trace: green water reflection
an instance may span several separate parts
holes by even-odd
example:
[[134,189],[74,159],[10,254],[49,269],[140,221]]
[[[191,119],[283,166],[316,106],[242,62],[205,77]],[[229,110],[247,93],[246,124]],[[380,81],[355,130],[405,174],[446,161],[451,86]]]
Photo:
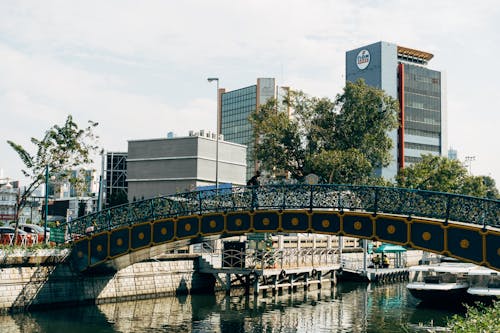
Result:
[[195,295],[99,305],[50,309],[21,314],[6,315],[0,316],[0,332],[14,333],[99,332],[226,332],[230,333],[249,332],[404,332],[408,325],[433,322],[437,326],[445,324],[446,317],[452,315],[455,311],[420,306],[418,301],[408,294],[404,283],[377,285],[342,283],[336,287],[306,292],[265,297],[212,295]]

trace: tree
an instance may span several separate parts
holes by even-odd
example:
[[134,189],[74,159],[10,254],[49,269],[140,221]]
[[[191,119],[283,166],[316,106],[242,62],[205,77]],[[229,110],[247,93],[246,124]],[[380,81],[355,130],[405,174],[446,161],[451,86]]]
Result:
[[399,171],[396,179],[398,186],[423,190],[436,191],[474,196],[479,197],[486,197],[492,199],[498,199],[498,191],[495,186],[495,181],[490,177],[468,175],[467,169],[459,160],[451,160],[445,157],[427,154],[422,156],[422,160]]
[[489,199],[500,199],[500,193],[493,178],[489,176],[479,176],[482,180],[482,182],[484,185],[486,189],[485,197]]
[[[260,162],[261,168],[269,172],[282,171],[290,173],[294,179],[301,179],[309,173],[315,173],[327,182],[360,184],[372,181],[374,168],[387,166],[390,160],[390,150],[392,143],[387,133],[397,127],[398,102],[386,94],[382,90],[366,85],[362,79],[354,83],[348,82],[345,87],[343,93],[338,95],[334,101],[327,98],[311,97],[301,92],[292,91],[284,101],[270,100],[251,114],[250,118],[254,131],[256,146],[253,157]],[[289,110],[294,111],[289,117]]]
[[456,333],[487,332],[500,332],[500,323],[498,319],[500,316],[500,301],[495,301],[491,306],[487,306],[481,303],[478,303],[474,306],[466,305],[467,313],[463,316],[455,314],[448,321],[447,328]]
[[[20,196],[18,203],[18,213],[24,208],[28,199],[37,188],[46,181],[45,176],[46,167],[48,167],[51,174],[55,176],[57,181],[67,180],[74,184],[85,181],[82,178],[71,176],[71,169],[92,163],[91,154],[98,149],[96,142],[98,137],[94,135],[93,130],[98,124],[89,120],[89,126],[81,130],[73,120],[72,116],[69,114],[63,126],[54,125],[47,131],[42,139],[31,138],[31,142],[35,147],[35,153],[31,154],[24,147],[9,140],[7,142],[16,152],[21,159],[25,167],[21,170],[25,177],[29,178],[31,182],[26,188]],[[18,218],[16,215],[16,232],[15,239],[17,239]]]

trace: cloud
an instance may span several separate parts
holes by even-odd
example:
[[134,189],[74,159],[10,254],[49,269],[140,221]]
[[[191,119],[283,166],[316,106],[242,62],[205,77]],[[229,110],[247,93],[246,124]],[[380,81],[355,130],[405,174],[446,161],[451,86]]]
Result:
[[409,1],[356,1],[304,0],[278,1],[190,0],[178,2],[160,1],[56,1],[0,2],[0,108],[2,115],[0,151],[0,166],[12,173],[19,165],[6,146],[6,138],[28,143],[29,136],[39,137],[52,125],[63,121],[68,113],[83,124],[89,119],[100,122],[98,129],[104,148],[126,150],[126,140],[165,136],[169,130],[184,135],[190,129],[215,129],[215,86],[206,82],[208,76],[218,76],[222,87],[231,90],[254,84],[257,77],[276,77],[280,85],[288,85],[313,95],[334,97],[344,86],[345,51],[381,40],[430,52],[436,55],[428,67],[448,72],[449,141],[460,153],[477,155],[474,167],[484,174],[492,173],[500,184],[500,157],[494,153],[498,135],[493,125],[500,122],[495,100],[500,70],[492,59],[500,50],[500,38],[497,32],[500,7],[492,0],[478,2],[462,1],[426,1],[418,5]]

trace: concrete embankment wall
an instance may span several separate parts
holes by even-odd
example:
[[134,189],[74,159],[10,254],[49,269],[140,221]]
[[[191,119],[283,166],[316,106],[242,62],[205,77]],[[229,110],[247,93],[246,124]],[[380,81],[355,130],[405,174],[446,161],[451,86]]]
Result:
[[[56,304],[106,303],[118,301],[153,298],[170,295],[200,292],[207,292],[224,289],[220,282],[225,280],[224,274],[219,276],[218,282],[213,275],[198,273],[198,256],[188,254],[164,255],[161,260],[152,260],[133,264],[115,273],[101,274],[89,274],[83,275],[73,270],[69,264],[64,262],[69,250],[54,250],[43,253],[29,254],[7,254],[0,252],[0,312]],[[422,251],[409,251],[407,265],[415,265],[422,256]],[[362,253],[344,253],[344,258],[350,261],[356,261],[362,258]]]
[[[114,274],[84,275],[74,272],[70,266],[64,262],[57,264],[46,262],[41,264],[25,263],[21,265],[13,263],[3,263],[0,267],[0,312],[21,310],[27,307],[34,307],[53,304],[103,303],[124,300],[142,299],[200,291],[208,291],[213,288],[214,282],[209,276],[196,273],[197,257],[176,255],[160,260],[155,260],[134,264]],[[25,256],[24,261],[29,261]]]

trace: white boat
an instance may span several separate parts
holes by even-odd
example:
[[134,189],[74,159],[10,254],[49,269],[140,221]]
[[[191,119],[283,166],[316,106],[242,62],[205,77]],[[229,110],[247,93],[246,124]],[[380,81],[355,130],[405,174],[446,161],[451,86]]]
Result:
[[477,301],[488,302],[493,300],[500,299],[500,272],[483,267],[477,266],[477,267],[469,271],[468,276],[470,285],[467,291],[473,301]]
[[467,296],[467,291],[470,286],[468,279],[468,272],[478,266],[473,264],[454,262],[444,262],[436,264],[413,266],[409,268],[409,282],[406,287],[413,296],[424,301],[431,302],[435,301],[440,302],[444,305],[448,302],[453,302],[453,305],[466,300]]

